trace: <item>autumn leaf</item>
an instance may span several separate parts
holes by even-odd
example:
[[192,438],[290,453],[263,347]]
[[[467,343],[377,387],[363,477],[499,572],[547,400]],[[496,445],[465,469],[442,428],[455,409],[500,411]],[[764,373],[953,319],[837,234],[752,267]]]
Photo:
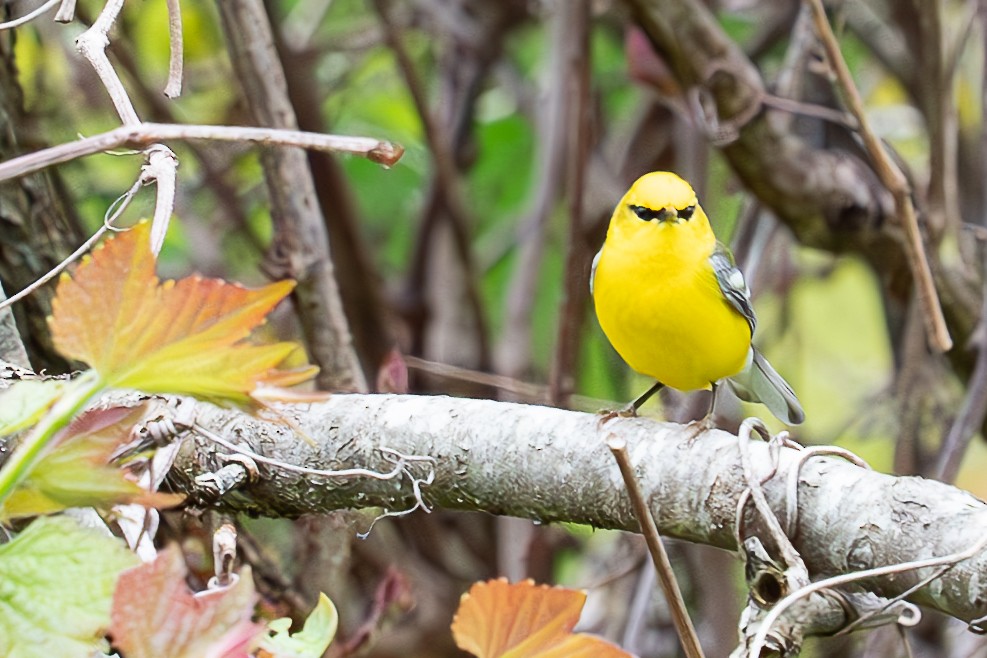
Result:
[[259,387],[294,384],[311,378],[317,370],[312,367],[288,375],[275,369],[298,345],[287,342],[259,345],[246,341],[250,334],[294,287],[292,281],[281,281],[253,290],[225,281],[192,276],[180,280],[160,282],[154,272],[155,262],[149,247],[150,223],[141,222],[125,233],[105,241],[69,276],[63,275],[56,290],[50,324],[55,345],[63,355],[90,364],[107,387],[132,388],[148,392],[186,394],[210,400],[250,405],[252,392]]
[[452,625],[452,630],[456,645],[480,658],[630,658],[630,654],[596,636],[572,633],[586,599],[585,592],[536,584],[531,579],[511,585],[505,578],[476,583],[462,598]]
[[111,634],[114,645],[128,658],[246,658],[265,631],[264,627],[251,621],[256,598],[249,567],[242,570],[236,583],[224,589],[193,594],[186,584],[187,571],[181,551],[173,545],[160,552],[154,562],[142,565],[124,573],[117,583],[111,615]]
[[81,527],[69,517],[40,517],[10,542],[0,546],[0,640],[0,655],[9,658],[88,658],[105,643],[104,633],[109,621],[114,588],[120,572],[134,565],[138,560],[120,540],[94,529]]
[[95,507],[104,509],[119,503],[138,503],[146,506],[163,507],[172,506],[182,501],[182,497],[170,494],[148,492],[126,477],[124,471],[119,467],[108,465],[110,457],[119,446],[129,441],[131,429],[142,420],[146,412],[144,404],[136,407],[115,407],[86,411],[71,422],[53,441],[48,451],[0,507],[0,520],[53,513],[71,507]]

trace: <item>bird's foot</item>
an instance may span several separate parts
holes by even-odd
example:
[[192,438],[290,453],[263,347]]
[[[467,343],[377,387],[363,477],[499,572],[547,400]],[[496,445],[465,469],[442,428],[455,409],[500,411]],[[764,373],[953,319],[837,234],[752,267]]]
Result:
[[602,428],[608,422],[616,418],[630,418],[637,417],[637,408],[632,402],[619,410],[607,410],[605,409],[598,412],[599,416],[598,427]]
[[694,420],[685,425],[684,431],[686,434],[686,441],[691,444],[700,435],[716,427],[714,416],[710,413],[705,416],[701,419]]

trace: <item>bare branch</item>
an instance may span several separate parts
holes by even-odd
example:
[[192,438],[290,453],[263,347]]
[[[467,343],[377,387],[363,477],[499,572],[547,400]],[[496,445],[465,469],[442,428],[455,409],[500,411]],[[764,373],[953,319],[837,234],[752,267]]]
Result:
[[[306,154],[301,149],[270,149],[260,154],[276,233],[272,254],[277,260],[278,274],[298,280],[293,296],[311,357],[320,368],[316,383],[325,390],[366,391],[367,383],[356,354],[335,275],[328,234],[315,191],[315,184]],[[284,68],[274,43],[273,28],[262,0],[228,0],[217,4],[231,60],[247,104],[257,123],[283,129],[296,130],[299,124],[288,94]]]
[[45,284],[59,274],[70,264],[78,259],[92,248],[106,231],[113,229],[113,224],[126,208],[143,183],[143,179],[139,178],[126,193],[119,198],[111,205],[106,214],[103,225],[77,249],[46,273],[14,295],[0,302],[0,311],[21,300]]
[[704,655],[672,568],[668,555],[664,547],[653,517],[636,479],[633,466],[627,451],[626,440],[611,436],[606,443],[616,459],[642,533],[646,540],[659,580],[668,603],[676,630],[687,658],[702,658]]
[[311,150],[359,155],[384,166],[391,166],[399,160],[404,151],[400,145],[370,138],[330,135],[272,128],[144,123],[120,127],[101,134],[48,148],[0,163],[0,181],[32,173],[53,165],[64,163],[78,158],[122,147],[143,148],[154,143],[172,140],[249,142],[267,146],[294,146]]
[[75,14],[76,0],[61,0],[61,3],[57,12],[54,18],[54,22],[65,23],[69,23],[74,20]]
[[[776,604],[764,621],[754,640],[750,654],[758,657],[771,626],[793,603],[810,594],[843,585],[866,580],[879,576],[894,575],[916,570],[944,566],[954,566],[981,553],[987,544],[987,533],[963,550],[949,555],[862,570],[814,582],[790,594]],[[908,620],[903,620],[899,623],[908,623]]]
[[170,46],[169,71],[166,85],[163,94],[169,98],[175,98],[181,95],[183,80],[183,36],[180,0],[167,0],[167,5],[169,21],[169,42]]
[[[422,493],[427,503],[453,509],[479,510],[543,521],[567,521],[600,527],[637,530],[637,520],[623,490],[622,479],[600,431],[598,415],[501,402],[434,397],[339,394],[324,403],[283,407],[280,411],[317,444],[309,445],[285,423],[272,423],[197,402],[196,422],[255,453],[313,468],[364,468],[382,472],[394,467],[380,452],[381,445],[406,455],[435,457],[435,481]],[[756,442],[749,444],[751,463],[773,513],[782,518],[787,506],[789,469],[799,468],[799,521],[789,536],[814,578],[923,560],[941,560],[968,549],[987,533],[987,503],[949,485],[914,477],[897,477],[866,470],[839,458],[817,457],[800,464],[799,451]],[[605,431],[625,440],[637,468],[637,477],[663,535],[735,550],[736,507],[746,488],[737,437],[715,429],[696,437],[682,426],[637,418],[608,421]],[[257,479],[215,503],[219,508],[275,516],[292,516],[352,507],[408,508],[416,503],[412,489],[374,480],[339,483],[272,468]],[[979,576],[987,570],[987,551],[981,550],[908,598],[969,622],[987,613],[987,582]],[[215,444],[185,441],[171,475],[172,485],[194,497],[209,495],[196,487],[195,476],[217,470]],[[923,575],[907,570],[890,579],[874,575],[858,582],[880,596],[891,598],[918,584]],[[774,476],[765,479],[766,465],[777,461]]]
[[[580,166],[585,160],[576,155],[580,145],[571,138],[576,134],[584,107],[582,87],[588,84],[580,67],[588,59],[588,8],[584,2],[560,2],[554,4],[551,26],[549,73],[545,78],[544,100],[537,111],[538,137],[535,194],[526,217],[521,219],[515,236],[517,256],[505,296],[503,324],[495,353],[495,366],[501,374],[511,377],[519,377],[531,367],[532,347],[532,312],[537,298],[534,293],[545,254],[549,221],[561,197],[570,160],[579,160]],[[569,189],[571,199],[581,198],[581,189]],[[570,227],[579,225],[576,217],[570,217]],[[588,139],[584,131],[581,142]]]
[[849,110],[855,117],[860,127],[859,133],[882,182],[893,195],[897,214],[904,229],[906,237],[905,244],[913,277],[915,278],[930,346],[941,352],[946,352],[952,347],[952,343],[932,276],[912,200],[910,186],[907,179],[895,162],[889,157],[883,145],[872,128],[860,96],[825,13],[821,0],[806,0],[809,4],[817,32],[827,53],[827,58],[836,75],[836,79]]
[[157,188],[157,192],[151,232],[151,250],[154,255],[158,255],[163,245],[171,217],[174,211],[174,204],[176,193],[178,160],[173,151],[167,147],[160,144],[154,144],[146,150],[147,164],[142,167],[141,180],[146,184],[155,181]]
[[29,22],[51,10],[60,0],[46,0],[48,1],[25,15],[0,24],[0,31],[14,28]]
[[[960,409],[940,447],[936,472],[937,479],[946,482],[951,482],[956,478],[970,442],[987,417],[987,281],[985,281],[983,302],[979,322],[971,342],[976,349],[977,355],[973,372],[967,384],[967,391]],[[987,268],[984,273],[987,280]]]
[[109,43],[108,33],[123,7],[123,0],[108,0],[102,12],[90,28],[76,39],[76,48],[91,64],[105,87],[124,126],[140,124],[140,120],[126,91],[119,77],[106,56],[105,50]]

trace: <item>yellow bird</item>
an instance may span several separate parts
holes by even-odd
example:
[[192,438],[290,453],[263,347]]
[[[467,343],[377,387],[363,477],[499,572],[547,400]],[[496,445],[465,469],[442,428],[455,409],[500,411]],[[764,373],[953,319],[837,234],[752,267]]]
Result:
[[756,321],[748,287],[728,248],[719,244],[690,184],[672,172],[650,172],[637,180],[615,208],[603,247],[593,260],[590,287],[600,325],[617,352],[633,369],[658,381],[625,410],[632,413],[664,385],[685,391],[712,388],[713,394],[703,426],[710,427],[718,383],[725,380],[741,399],[763,403],[776,417],[789,424],[802,423],[805,415],[792,389],[751,343]]

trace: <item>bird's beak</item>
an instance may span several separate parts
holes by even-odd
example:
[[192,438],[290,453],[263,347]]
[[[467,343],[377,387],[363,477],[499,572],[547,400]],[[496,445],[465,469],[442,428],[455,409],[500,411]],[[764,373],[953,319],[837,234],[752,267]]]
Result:
[[657,217],[658,221],[661,222],[677,219],[677,212],[672,208],[665,207],[659,210]]

